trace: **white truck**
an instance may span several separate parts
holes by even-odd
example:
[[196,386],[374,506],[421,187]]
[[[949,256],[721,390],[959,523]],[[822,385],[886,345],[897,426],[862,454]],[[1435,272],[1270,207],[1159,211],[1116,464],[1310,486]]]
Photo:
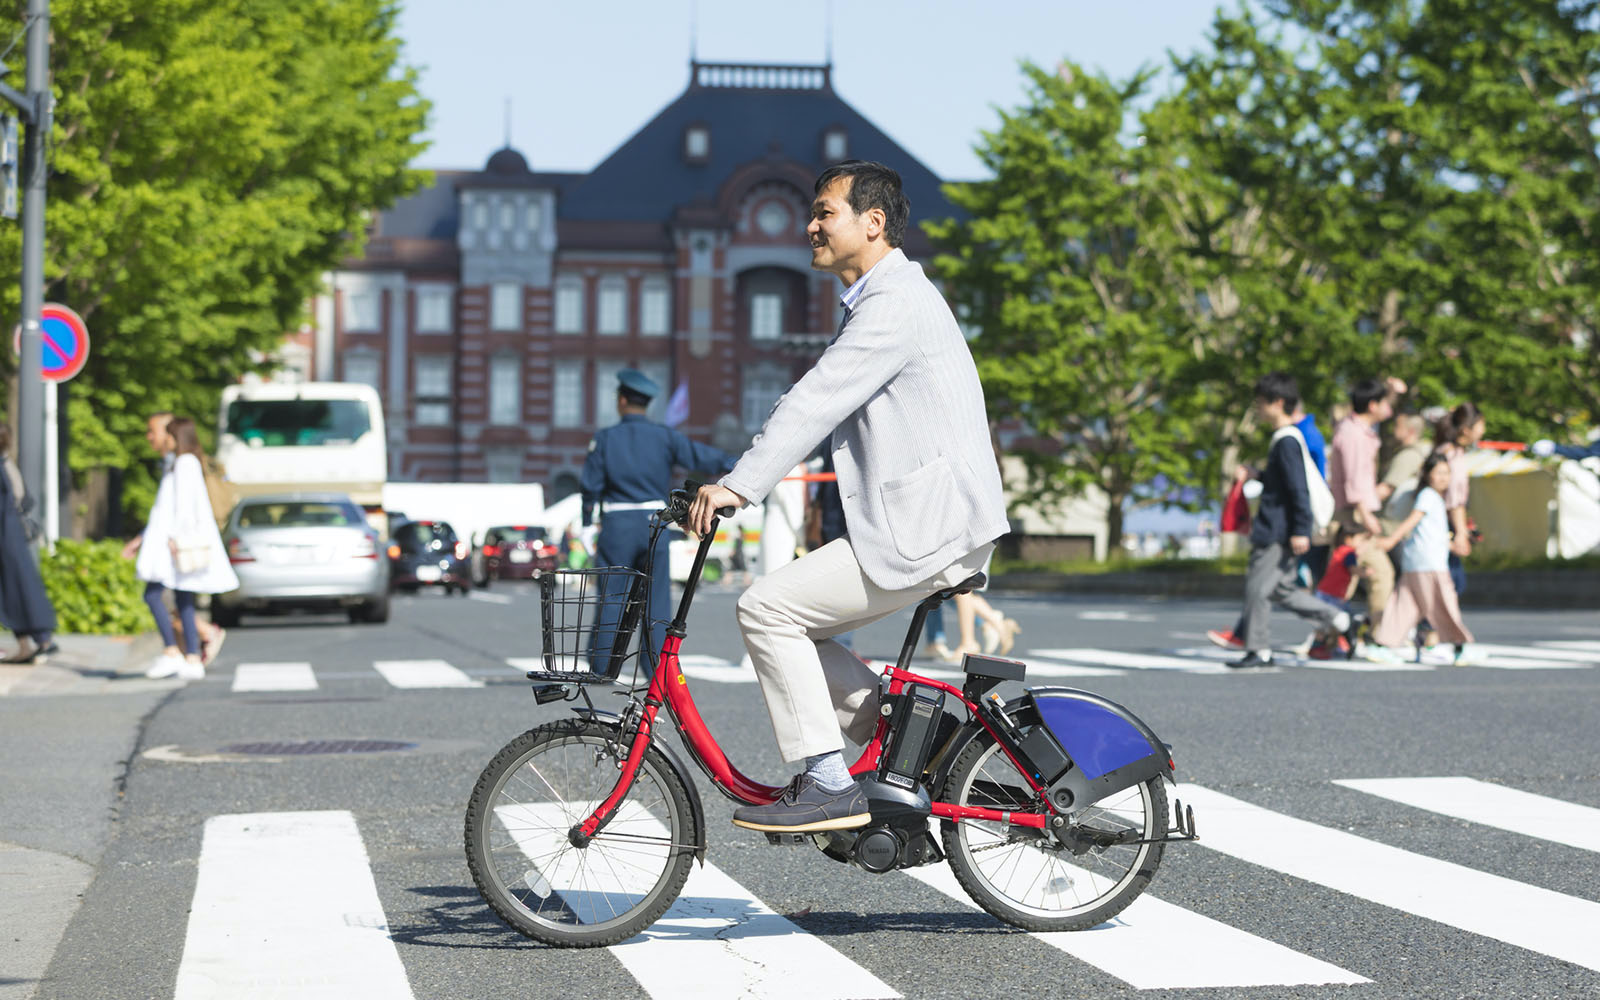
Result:
[[382,537],[387,537],[383,490],[388,476],[386,435],[381,400],[373,387],[361,383],[309,382],[240,384],[223,389],[219,415],[217,457],[226,478],[240,497],[304,490],[343,492],[360,505]]

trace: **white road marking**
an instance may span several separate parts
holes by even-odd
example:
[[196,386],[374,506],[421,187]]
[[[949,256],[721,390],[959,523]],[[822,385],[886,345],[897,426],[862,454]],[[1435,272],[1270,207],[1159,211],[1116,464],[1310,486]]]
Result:
[[[694,865],[680,896],[656,923],[642,933],[609,949],[651,997],[664,1000],[718,997],[746,997],[779,1000],[845,1000],[849,998],[897,998],[901,994],[833,948],[771,909],[713,864]],[[574,818],[557,803],[534,803],[496,809],[529,861],[546,860],[544,870],[531,869],[525,880],[538,891],[559,893],[562,902],[577,915],[604,919],[637,900],[650,882],[651,864],[579,866],[579,853],[566,846],[565,833]],[[609,828],[639,836],[666,836],[666,826],[641,807],[627,801]],[[574,880],[586,887],[581,894],[566,887]],[[629,848],[636,861],[643,844]]]
[[1035,657],[1031,652],[1025,660],[1028,679],[1039,678],[1097,676],[1120,676],[1126,673],[1122,670],[1058,662],[1042,657]]
[[1078,619],[1083,620],[1146,622],[1152,622],[1156,620],[1155,615],[1116,610],[1087,610],[1078,613]]
[[[1596,657],[1600,657],[1600,641],[1580,641],[1565,640],[1561,641],[1543,641],[1533,647],[1542,651],[1548,648],[1553,649],[1575,650],[1593,653]],[[1575,630],[1584,631],[1591,632],[1595,630]]]
[[319,685],[310,664],[305,662],[260,662],[256,663],[241,663],[236,667],[232,688],[232,692],[316,690]]
[[470,600],[500,605],[509,605],[515,603],[515,599],[511,596],[478,590],[472,590],[466,595]]
[[1467,648],[1469,657],[1476,653],[1477,660],[1463,665],[1501,669],[1579,669],[1596,667],[1600,655],[1582,651],[1550,648],[1471,643]]
[[[1085,932],[1032,932],[1031,936],[1139,989],[1182,989],[1366,983],[1370,980],[1342,968],[1194,912],[1143,894],[1114,919]],[[946,863],[905,870],[905,874],[977,910]]]
[[352,814],[344,811],[218,815],[206,820],[185,946],[176,981],[175,1000],[274,1000],[288,996],[334,1000],[402,1000],[413,996],[379,900],[364,845]]
[[1192,672],[1228,672],[1227,666],[1209,660],[1119,651],[1094,648],[1047,648],[1030,650],[1028,655],[1051,660],[1096,667],[1118,667],[1132,669],[1169,670]]
[[436,659],[416,660],[382,660],[374,662],[374,668],[393,686],[406,689],[482,687],[483,681],[474,679],[444,660]]
[[1419,777],[1411,778],[1355,779],[1337,780],[1333,783],[1439,814],[1590,851],[1600,852],[1600,808],[1588,807],[1466,777]]
[[700,654],[680,654],[679,663],[682,673],[691,679],[722,683],[755,683],[757,679],[749,655],[744,656],[738,664],[723,658]]
[[1195,809],[1200,846],[1363,899],[1600,972],[1600,938],[1593,929],[1600,925],[1600,904],[1423,855],[1281,814],[1200,786],[1184,785],[1179,791],[1184,802]]

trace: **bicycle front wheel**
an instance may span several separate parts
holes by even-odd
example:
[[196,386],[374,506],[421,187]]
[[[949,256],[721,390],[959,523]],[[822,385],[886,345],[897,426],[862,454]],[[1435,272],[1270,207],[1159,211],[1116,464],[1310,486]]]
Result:
[[[1165,846],[1159,843],[1115,843],[1136,831],[1139,840],[1159,839],[1167,833],[1167,799],[1158,776],[1098,801],[1078,815],[1061,835],[982,820],[942,821],[942,837],[949,863],[962,887],[984,910],[1009,923],[1033,931],[1081,930],[1096,926],[1122,911],[1145,889],[1159,864]],[[967,746],[954,765],[944,787],[943,802],[1017,812],[1038,808],[1033,791],[993,738],[984,734]]]
[[586,947],[609,945],[636,935],[657,920],[676,898],[688,876],[695,850],[692,812],[687,789],[656,747],[646,751],[633,785],[611,821],[584,848],[573,845],[568,834],[610,794],[619,777],[617,727],[581,719],[565,719],[527,731],[502,749],[481,774],[470,799],[464,825],[468,867],[483,898],[508,925],[531,938],[557,946]]

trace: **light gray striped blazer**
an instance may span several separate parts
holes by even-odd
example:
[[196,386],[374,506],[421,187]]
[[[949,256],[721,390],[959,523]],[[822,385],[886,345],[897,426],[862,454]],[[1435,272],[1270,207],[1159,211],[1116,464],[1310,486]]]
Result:
[[918,265],[896,248],[872,270],[836,338],[814,365],[778,402],[749,448],[721,483],[752,502],[759,502],[832,431],[831,448],[852,549],[868,578],[883,589],[902,590],[932,575],[1008,530],[999,472],[990,442],[983,394],[972,357],[947,302]]

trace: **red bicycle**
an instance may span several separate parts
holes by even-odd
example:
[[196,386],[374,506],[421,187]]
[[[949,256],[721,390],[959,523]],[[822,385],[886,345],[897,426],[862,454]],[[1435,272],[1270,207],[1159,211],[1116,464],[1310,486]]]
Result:
[[[1026,676],[1022,662],[968,655],[961,689],[907,669],[927,614],[940,603],[984,583],[982,573],[919,603],[897,662],[884,668],[879,690],[880,718],[875,734],[851,769],[870,801],[871,822],[859,829],[812,834],[766,834],[773,843],[812,841],[827,857],[876,873],[946,861],[972,899],[1000,920],[1031,930],[1076,930],[1096,926],[1122,910],[1149,885],[1169,841],[1194,839],[1192,811],[1177,805],[1170,834],[1164,781],[1176,771],[1168,747],[1131,712],[1089,691],[1034,687],[1006,700],[991,689]],[[475,884],[494,912],[522,934],[550,944],[579,947],[609,945],[641,933],[663,914],[680,893],[695,859],[704,860],[708,842],[703,806],[689,771],[662,738],[657,722],[665,706],[693,759],[719,791],[738,803],[771,803],[783,789],[753,781],[733,766],[702,719],[677,660],[714,529],[703,538],[646,688],[632,687],[622,713],[602,712],[589,697],[587,684],[616,680],[648,615],[649,574],[623,569],[560,571],[541,580],[542,670],[529,671],[539,703],[582,699],[571,717],[530,729],[506,745],[484,769],[472,793],[465,819],[466,855]],[[654,520],[655,533],[685,518],[695,483],[674,493]]]

